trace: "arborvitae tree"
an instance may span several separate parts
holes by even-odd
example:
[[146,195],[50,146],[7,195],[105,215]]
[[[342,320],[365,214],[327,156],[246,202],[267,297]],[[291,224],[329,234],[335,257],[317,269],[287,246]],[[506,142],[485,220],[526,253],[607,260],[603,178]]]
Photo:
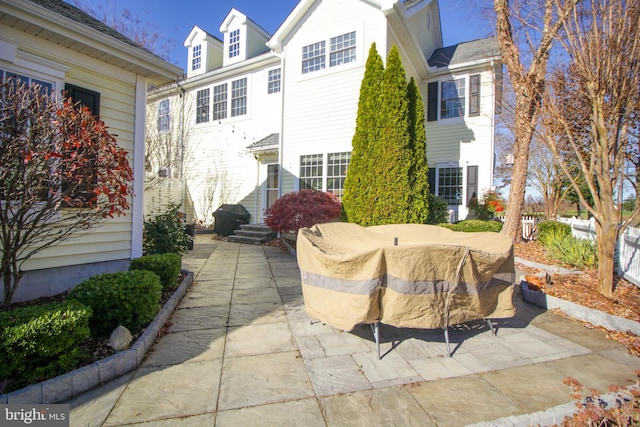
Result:
[[379,123],[379,109],[381,102],[382,83],[384,68],[383,61],[377,51],[375,43],[371,43],[364,76],[361,84],[355,133],[352,140],[352,153],[347,176],[345,182],[345,190],[343,198],[343,207],[348,221],[363,225],[367,225],[370,214],[370,210],[375,196],[372,190],[375,170],[370,167],[374,160],[371,155],[372,146],[378,138],[377,127]]
[[425,223],[428,215],[428,172],[425,153],[426,143],[424,124],[424,108],[418,88],[413,80],[408,84],[397,47],[392,46],[387,59],[387,66],[385,70],[374,45],[372,45],[360,93],[356,130],[353,140],[353,152],[346,180],[343,204],[347,220],[366,226],[399,223]]
[[413,159],[411,163],[410,176],[410,215],[409,222],[414,223],[425,223],[429,215],[429,199],[428,168],[426,156],[426,147],[425,118],[424,106],[420,92],[412,76],[407,89],[407,94],[409,103],[410,125],[409,131],[412,145]]
[[380,114],[379,126],[380,136],[374,145],[372,151],[375,162],[372,168],[376,171],[373,175],[375,184],[373,190],[376,199],[370,209],[370,221],[371,225],[402,223],[408,222],[409,210],[409,172],[412,155],[411,150],[411,140],[409,132],[410,123],[407,93],[407,82],[397,47],[393,45],[389,52],[383,78],[382,102],[378,107]]

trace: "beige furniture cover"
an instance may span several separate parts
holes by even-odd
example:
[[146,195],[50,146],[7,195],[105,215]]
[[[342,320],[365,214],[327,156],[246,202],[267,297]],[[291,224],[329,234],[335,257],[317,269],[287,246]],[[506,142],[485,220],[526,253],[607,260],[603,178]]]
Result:
[[478,319],[511,317],[515,314],[512,297],[515,276],[512,240],[508,236],[490,232],[478,233],[455,232],[439,226],[411,224],[362,227],[355,224],[337,222],[317,225],[299,230],[297,241],[297,254],[306,312],[312,317],[342,330],[350,331],[358,324],[379,322],[397,327],[420,328],[441,328]]

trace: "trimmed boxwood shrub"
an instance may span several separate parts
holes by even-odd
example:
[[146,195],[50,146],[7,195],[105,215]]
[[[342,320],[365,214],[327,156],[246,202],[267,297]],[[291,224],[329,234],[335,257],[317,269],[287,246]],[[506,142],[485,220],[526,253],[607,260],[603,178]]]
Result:
[[70,291],[68,298],[77,300],[90,307],[93,312],[90,322],[91,331],[96,336],[106,337],[121,324],[134,334],[149,323],[158,312],[162,289],[158,275],[150,271],[142,270],[108,273],[95,276],[86,280]]
[[147,255],[132,260],[129,269],[130,271],[137,270],[144,270],[151,271],[158,275],[160,278],[163,290],[173,290],[177,285],[177,279],[181,270],[181,259],[180,255],[172,253],[167,253],[163,254]]
[[86,354],[82,346],[90,335],[89,323],[92,313],[90,308],[78,301],[65,301],[61,303],[53,303],[23,307],[7,312],[0,312],[0,380],[10,380],[5,392],[16,390],[33,383],[65,373],[77,367]]
[[501,229],[503,224],[499,221],[485,220],[465,220],[455,224],[437,224],[450,229],[454,231],[471,232],[499,232]]
[[561,222],[550,220],[539,222],[537,228],[538,236],[538,240],[541,240],[545,239],[545,236],[551,234],[558,237],[571,235],[571,225],[567,224]]

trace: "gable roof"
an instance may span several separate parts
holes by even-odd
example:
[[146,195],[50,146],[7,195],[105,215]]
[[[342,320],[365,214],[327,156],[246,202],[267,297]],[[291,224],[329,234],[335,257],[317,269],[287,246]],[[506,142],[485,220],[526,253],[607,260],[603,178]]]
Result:
[[181,68],[171,64],[153,53],[80,9],[61,0],[1,0],[0,5],[0,12],[4,15],[3,24],[85,55],[145,77],[157,83],[172,80],[183,74]]
[[488,38],[465,42],[450,46],[441,48],[435,50],[428,60],[428,63],[431,68],[457,68],[481,62],[488,62],[491,60],[499,60],[500,56],[499,46],[495,37]]

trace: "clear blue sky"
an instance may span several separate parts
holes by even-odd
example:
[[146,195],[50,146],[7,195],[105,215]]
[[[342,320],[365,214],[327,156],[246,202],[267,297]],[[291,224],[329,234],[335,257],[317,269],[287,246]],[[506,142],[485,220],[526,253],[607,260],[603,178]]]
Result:
[[[272,35],[297,4],[299,0],[279,0],[275,1],[257,0],[180,0],[64,0],[72,4],[80,3],[113,15],[126,9],[139,20],[141,25],[164,36],[164,42],[170,41],[170,62],[185,68],[187,55],[183,43],[192,28],[196,25],[220,39],[219,27],[231,8],[235,8],[246,15]],[[491,23],[479,17],[479,5],[491,6],[491,0],[440,0],[440,5],[444,42],[445,46],[489,36],[492,32]]]

